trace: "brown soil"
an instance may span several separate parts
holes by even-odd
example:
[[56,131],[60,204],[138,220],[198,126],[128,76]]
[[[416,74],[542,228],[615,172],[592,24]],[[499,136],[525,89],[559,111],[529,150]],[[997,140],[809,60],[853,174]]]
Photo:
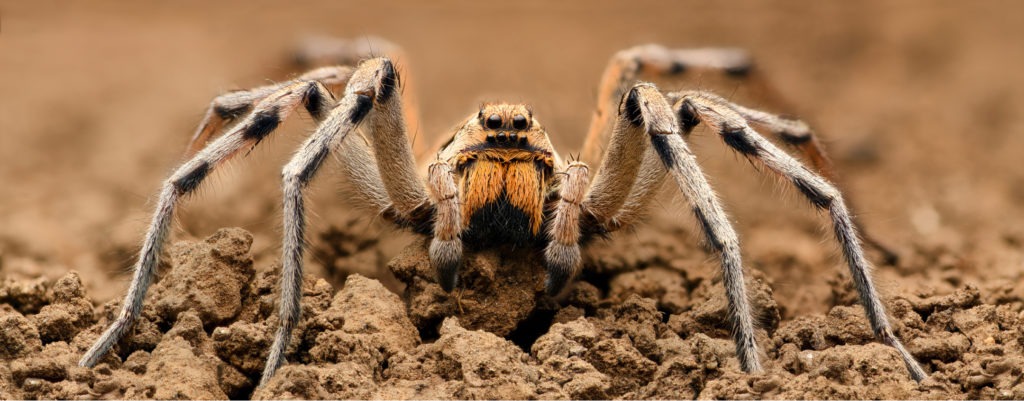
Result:
[[[228,4],[0,3],[0,264],[0,398],[1024,398],[1024,172],[1018,157],[1024,146],[1024,46],[1024,6],[1010,2],[922,3],[752,3],[731,9],[719,4],[632,3],[522,3],[506,8],[448,3],[388,3],[355,9],[333,2],[251,9]],[[748,48],[799,115],[807,116],[827,140],[847,190],[869,230],[899,252],[900,263],[875,269],[897,332],[931,375],[923,384],[911,381],[894,351],[874,341],[822,218],[790,191],[764,178],[706,133],[697,133],[692,145],[740,230],[753,300],[758,307],[766,373],[742,374],[735,359],[715,259],[701,248],[694,224],[668,196],[653,213],[651,224],[590,247],[583,277],[561,298],[541,296],[543,272],[532,255],[471,254],[458,291],[446,295],[432,280],[421,238],[392,231],[344,206],[327,177],[311,193],[311,252],[304,288],[303,319],[288,350],[288,363],[266,388],[254,389],[277,319],[279,169],[310,125],[306,119],[285,123],[279,136],[217,176],[183,208],[172,245],[133,332],[94,369],[75,367],[78,358],[116,314],[158,184],[175,162],[209,98],[221,91],[287,77],[286,55],[297,38],[308,33],[342,36],[381,35],[406,47],[408,76],[421,97],[424,138],[446,130],[483,99],[531,102],[562,152],[578,151],[592,109],[597,79],[609,54],[635,43],[658,42],[673,46],[727,45]],[[714,83],[701,77],[692,83],[771,110],[737,83]]]

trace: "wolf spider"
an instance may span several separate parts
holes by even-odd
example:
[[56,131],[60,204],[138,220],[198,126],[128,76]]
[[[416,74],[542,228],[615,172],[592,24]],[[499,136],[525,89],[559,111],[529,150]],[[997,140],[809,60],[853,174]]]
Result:
[[[340,172],[356,191],[351,204],[367,206],[397,226],[430,237],[429,258],[445,291],[456,289],[464,251],[506,244],[542,251],[547,271],[546,293],[557,295],[581,269],[581,248],[588,240],[636,225],[670,175],[685,196],[710,248],[719,255],[738,360],[744,372],[761,372],[754,322],[745,287],[738,237],[685,141],[697,124],[707,124],[733,150],[791,183],[813,206],[827,213],[874,333],[881,341],[897,349],[913,379],[920,381],[927,376],[894,333],[872,279],[855,223],[839,190],[831,183],[832,169],[818,141],[804,122],[740,106],[712,93],[697,91],[663,92],[640,78],[681,79],[693,70],[750,77],[753,68],[746,52],[730,49],[671,50],[654,44],[624,50],[614,55],[601,80],[598,106],[579,159],[566,160],[555,151],[542,124],[529,107],[523,104],[489,103],[465,119],[427,165],[425,179],[418,173],[404,115],[400,77],[391,59],[380,58],[315,69],[287,82],[226,94],[215,98],[193,138],[188,158],[163,184],[156,211],[144,241],[132,281],[118,317],[81,359],[80,366],[93,366],[128,331],[139,314],[179,201],[194,191],[215,168],[270,135],[300,105],[318,124],[283,170],[283,261],[281,281],[280,322],[260,383],[264,385],[281,365],[292,330],[299,321],[305,228],[304,189],[331,154],[338,156]],[[815,173],[754,130],[753,124],[767,129],[787,144],[800,149],[821,174]],[[588,165],[582,160],[601,162],[592,179]],[[342,45],[339,52],[351,56],[359,51]]]

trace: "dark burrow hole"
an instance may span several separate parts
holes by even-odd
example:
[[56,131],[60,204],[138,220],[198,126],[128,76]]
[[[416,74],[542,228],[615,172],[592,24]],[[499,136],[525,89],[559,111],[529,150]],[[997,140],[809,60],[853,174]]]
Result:
[[597,272],[592,269],[584,269],[576,280],[578,282],[586,281],[596,287],[601,292],[600,297],[602,299],[606,298],[610,290],[610,284],[611,280],[615,275],[614,273],[606,272]]
[[247,400],[252,399],[253,393],[256,391],[261,375],[258,374],[254,375],[247,375],[250,381],[250,385],[239,389],[231,394],[227,394],[229,399],[245,399]]
[[663,307],[659,305],[658,307],[658,311],[659,311],[661,315],[661,322],[667,324],[672,315],[672,312],[667,308]]
[[426,344],[435,342],[440,336],[439,331],[441,324],[443,321],[443,317],[439,317],[425,322],[421,327],[418,327],[421,343]]
[[557,305],[545,306],[538,305],[538,307],[510,333],[505,338],[516,344],[525,352],[530,355],[532,346],[537,339],[548,332],[553,322],[558,309]]

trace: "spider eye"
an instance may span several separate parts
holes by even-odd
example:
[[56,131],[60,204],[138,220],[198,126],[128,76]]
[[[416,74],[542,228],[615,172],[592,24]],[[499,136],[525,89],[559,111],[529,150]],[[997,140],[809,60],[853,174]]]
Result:
[[515,115],[513,119],[513,127],[517,130],[522,130],[527,128],[528,124],[528,122],[526,118],[522,115]]
[[502,120],[500,116],[496,114],[491,114],[487,119],[485,123],[486,128],[491,129],[496,129],[502,127]]

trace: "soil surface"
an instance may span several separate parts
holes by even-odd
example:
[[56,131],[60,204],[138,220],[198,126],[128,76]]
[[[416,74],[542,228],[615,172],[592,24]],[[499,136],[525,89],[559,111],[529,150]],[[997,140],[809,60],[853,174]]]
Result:
[[[1024,399],[1024,166],[1024,74],[1024,5],[1011,2],[871,2],[811,4],[785,1],[741,4],[689,3],[520,2],[508,7],[440,2],[383,2],[368,8],[326,1],[297,5],[204,3],[53,3],[0,1],[0,362],[0,398],[837,398]],[[676,47],[735,46],[750,49],[763,73],[787,99],[785,106],[753,95],[744,82],[699,75],[687,83],[756,107],[803,116],[821,133],[842,177],[840,183],[869,232],[899,253],[899,262],[885,265],[874,251],[875,275],[897,332],[931,377],[919,384],[910,379],[895,351],[874,340],[824,218],[795,192],[736,157],[710,132],[696,131],[691,145],[740,232],[751,298],[757,308],[765,373],[744,374],[734,355],[716,257],[702,248],[697,227],[671,186],[641,228],[591,244],[581,278],[560,298],[542,296],[543,269],[531,253],[479,252],[468,256],[458,291],[446,294],[433,281],[422,238],[388,228],[379,219],[346,207],[329,167],[309,192],[311,217],[301,320],[286,354],[289,361],[266,387],[255,388],[277,322],[281,167],[312,126],[308,117],[294,118],[252,153],[221,170],[181,208],[173,238],[134,330],[94,368],[76,367],[76,361],[116,315],[162,178],[174,167],[210,99],[221,92],[290,77],[291,49],[305,35],[382,36],[404,47],[403,77],[419,98],[421,119],[415,140],[431,144],[484,100],[529,102],[563,154],[578,152],[595,103],[597,80],[611,53],[649,41]]]

